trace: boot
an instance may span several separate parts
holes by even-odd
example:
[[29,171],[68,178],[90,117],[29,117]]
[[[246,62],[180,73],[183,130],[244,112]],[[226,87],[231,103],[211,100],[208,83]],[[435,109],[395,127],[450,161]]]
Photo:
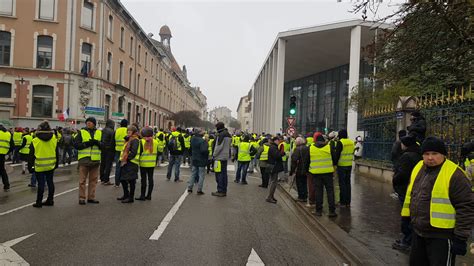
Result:
[[128,197],[130,198],[127,198],[121,201],[123,203],[133,203],[134,202],[133,197]]

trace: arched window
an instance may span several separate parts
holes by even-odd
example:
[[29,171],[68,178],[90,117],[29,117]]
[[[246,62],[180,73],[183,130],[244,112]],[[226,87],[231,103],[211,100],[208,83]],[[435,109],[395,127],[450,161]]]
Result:
[[53,45],[53,38],[50,36],[40,35],[37,39],[37,58],[36,67],[38,68],[47,69],[51,69],[52,67]]
[[31,113],[32,117],[52,117],[53,111],[53,102],[54,88],[50,86],[42,85],[34,85],[33,88],[32,111]]
[[108,26],[107,37],[110,39],[112,39],[113,35],[113,21],[114,19],[112,15],[109,15],[108,22]]

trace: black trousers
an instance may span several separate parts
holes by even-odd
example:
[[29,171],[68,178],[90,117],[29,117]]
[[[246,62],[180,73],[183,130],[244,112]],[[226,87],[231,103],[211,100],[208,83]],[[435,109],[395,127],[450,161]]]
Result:
[[102,182],[109,182],[110,180],[110,175],[112,167],[115,157],[115,151],[102,151],[101,156],[101,161],[99,173],[101,183]]
[[[153,192],[154,182],[154,177],[153,179],[154,171],[154,167],[140,167],[141,185],[141,192],[140,197],[142,198],[147,197],[151,198],[152,190]],[[147,180],[148,182],[148,192],[147,189]],[[146,191],[148,193],[145,195]]]
[[260,167],[260,171],[262,176],[262,187],[268,187],[270,176],[270,174],[266,172],[266,167]]
[[55,187],[53,181],[54,169],[53,171],[39,172],[35,172],[35,175],[38,182],[37,196],[36,203],[41,205],[43,197],[45,188],[45,183],[47,183],[48,189],[48,196],[46,201],[48,202],[52,202],[54,201],[54,197]]
[[413,231],[412,238],[412,242],[410,256],[410,265],[414,266],[423,265],[437,266],[446,265],[455,265],[455,255],[451,253],[451,244],[449,239],[427,238],[422,237],[417,234]]
[[296,177],[296,183],[298,194],[298,199],[302,199],[306,200],[308,196],[307,183],[307,178],[306,174],[301,174],[303,175],[296,174],[295,179]]
[[320,212],[323,208],[323,204],[324,188],[326,189],[329,208],[330,213],[335,211],[335,197],[333,180],[333,176],[332,172],[327,174],[312,174],[313,180],[313,184],[315,192],[316,198],[316,211]]
[[[129,198],[133,200],[135,191],[136,181],[135,179],[127,181],[128,180],[122,180],[120,181],[122,185],[124,195],[123,196],[124,200],[125,199]],[[130,186],[130,191],[129,189]]]
[[2,180],[2,184],[3,182],[4,189],[9,189],[10,187],[10,185],[8,175],[5,168],[5,155],[1,154],[0,157],[0,173]]

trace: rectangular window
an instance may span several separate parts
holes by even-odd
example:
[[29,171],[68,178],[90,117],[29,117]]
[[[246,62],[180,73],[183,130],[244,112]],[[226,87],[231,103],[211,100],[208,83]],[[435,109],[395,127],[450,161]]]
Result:
[[40,19],[49,20],[54,20],[55,6],[55,0],[39,0],[39,14],[38,18]]
[[132,104],[130,103],[128,103],[127,110],[127,120],[130,121],[131,121],[131,116]]
[[111,77],[112,60],[112,55],[109,51],[107,58],[107,64],[106,77],[107,81],[110,81]]
[[138,49],[137,60],[138,64],[141,64],[140,59],[141,50],[141,46],[139,44]]
[[92,45],[87,43],[82,43],[81,58],[81,74],[86,75],[88,75],[91,70],[91,59],[92,49]]
[[121,27],[120,40],[120,48],[122,48],[123,50],[124,46],[124,29],[125,28]]
[[132,37],[130,37],[130,50],[129,48],[130,52],[130,56],[133,56],[133,46],[134,38]]
[[81,25],[87,28],[91,29],[95,28],[93,26],[94,6],[93,3],[90,2],[86,0],[84,0],[83,9],[82,7]]
[[4,65],[9,66],[10,64],[10,58],[11,40],[11,33],[9,32],[4,31],[0,31],[0,65]]
[[0,15],[5,15],[12,16],[13,14],[13,1],[15,0],[0,0]]
[[108,27],[107,36],[109,39],[112,39],[113,33],[113,16],[109,15],[108,23]]
[[129,90],[132,90],[132,80],[133,70],[131,67],[129,70],[129,77],[128,86]]
[[36,67],[38,68],[47,69],[51,69],[52,67],[52,62],[53,42],[53,38],[50,36],[38,36],[37,41],[37,58]]
[[0,82],[0,98],[11,98],[11,84],[9,83]]
[[145,63],[144,61],[145,70],[147,70],[147,64],[148,58],[148,54],[149,53],[145,52]]
[[53,101],[53,87],[49,86],[41,85],[34,85],[33,88],[32,117],[52,117]]
[[122,85],[123,85],[123,80],[124,70],[124,66],[123,62],[120,62],[119,69],[119,84]]

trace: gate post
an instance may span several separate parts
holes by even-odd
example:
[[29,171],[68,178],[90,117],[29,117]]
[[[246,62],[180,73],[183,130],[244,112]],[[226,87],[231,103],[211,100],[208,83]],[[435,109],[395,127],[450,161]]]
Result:
[[417,100],[415,97],[409,96],[400,96],[396,107],[397,127],[397,132],[396,137],[398,141],[398,131],[405,129],[411,124],[410,119],[410,114],[414,111],[416,110],[416,104]]

